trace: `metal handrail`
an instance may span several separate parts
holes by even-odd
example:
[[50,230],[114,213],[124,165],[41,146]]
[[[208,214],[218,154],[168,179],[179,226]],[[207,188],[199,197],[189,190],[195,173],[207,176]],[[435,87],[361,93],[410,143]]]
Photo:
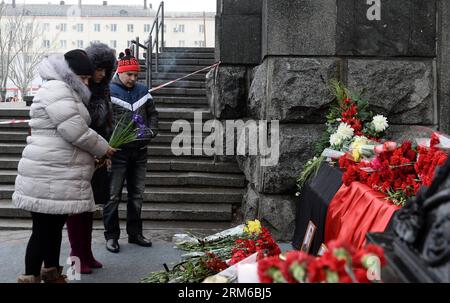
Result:
[[[131,40],[131,44],[133,45],[133,54],[139,61],[139,49],[142,48],[145,52],[146,56],[145,60],[146,72],[146,83],[148,88],[151,88],[152,80],[152,56],[153,50],[156,45],[155,54],[155,68],[157,73],[159,70],[159,54],[162,50],[164,46],[164,1],[161,2],[156,13],[154,22],[149,33],[149,37],[144,44],[140,44],[139,37],[136,37],[136,40]],[[161,31],[161,36],[162,46],[160,50],[159,46],[159,34]],[[155,30],[155,35],[152,34]]]

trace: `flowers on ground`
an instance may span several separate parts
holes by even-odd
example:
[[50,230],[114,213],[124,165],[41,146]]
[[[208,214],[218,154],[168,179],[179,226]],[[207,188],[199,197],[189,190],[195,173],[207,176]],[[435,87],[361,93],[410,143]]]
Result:
[[381,278],[379,274],[382,267],[386,265],[383,248],[373,245],[369,245],[362,249],[356,251],[349,245],[333,241],[329,243],[329,249],[323,256],[315,258],[300,251],[293,251],[289,252],[283,257],[275,256],[263,259],[258,262],[258,275],[262,283],[360,283],[379,282]]
[[254,234],[259,234],[261,231],[261,225],[260,221],[256,219],[257,220],[252,221],[248,221],[247,225],[248,226],[244,227],[244,232],[245,232],[251,235]]

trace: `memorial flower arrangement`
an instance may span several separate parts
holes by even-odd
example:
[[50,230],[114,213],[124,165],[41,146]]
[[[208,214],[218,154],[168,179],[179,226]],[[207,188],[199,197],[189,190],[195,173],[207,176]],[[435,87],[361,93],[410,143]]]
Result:
[[166,269],[167,270],[152,273],[147,277],[143,278],[140,282],[149,283],[165,283],[169,282],[190,283],[195,283],[203,281],[206,278],[220,272],[237,263],[249,256],[257,252],[259,259],[280,254],[280,249],[266,228],[262,227],[258,219],[253,221],[248,221],[246,225],[239,229],[238,233],[234,232],[225,236],[209,237],[202,239],[193,236],[194,241],[187,241],[176,244],[177,247],[189,253],[186,260],[175,265],[172,270]]
[[329,243],[329,249],[321,257],[314,257],[303,252],[299,251],[290,251],[285,254],[266,258],[258,261],[258,274],[259,278],[262,283],[361,283],[380,282],[380,271],[382,267],[386,265],[383,248],[375,245],[367,245],[365,248],[355,251],[351,246],[334,241]]
[[305,165],[297,180],[298,196],[307,179],[314,173],[317,173],[321,163],[325,158],[329,157],[329,151],[336,156],[332,157],[338,159],[343,152],[351,151],[357,162],[363,157],[373,155],[373,150],[375,143],[379,141],[384,135],[389,126],[387,118],[381,115],[374,115],[368,109],[369,103],[361,97],[362,93],[358,94],[351,92],[339,82],[334,80],[331,83],[331,88],[336,100],[327,115],[327,120],[326,124],[327,128],[322,137],[316,145],[315,150],[316,155],[313,159],[308,161]]
[[[247,228],[245,236],[235,241],[235,245],[232,249],[232,255],[231,259],[228,263],[229,265],[233,265],[241,261],[254,253],[258,253],[257,260],[262,259],[268,256],[272,256],[280,254],[281,250],[272,237],[267,229],[263,227],[258,230],[251,230],[251,228]],[[260,224],[258,220],[255,220],[258,222],[255,224]],[[250,221],[249,224],[253,224]]]
[[391,202],[398,206],[404,206],[406,202],[416,194],[422,185],[426,186],[430,185],[437,167],[444,164],[447,158],[447,154],[443,151],[435,147],[440,141],[433,134],[430,147],[420,146],[420,145],[413,149],[411,141],[405,141],[399,146],[394,142],[386,142],[375,147],[376,157],[370,161],[355,162],[353,158],[347,155],[343,156],[339,159],[340,168],[344,171],[343,182],[345,185],[349,185],[353,182],[357,181],[365,184],[374,189],[384,193]]

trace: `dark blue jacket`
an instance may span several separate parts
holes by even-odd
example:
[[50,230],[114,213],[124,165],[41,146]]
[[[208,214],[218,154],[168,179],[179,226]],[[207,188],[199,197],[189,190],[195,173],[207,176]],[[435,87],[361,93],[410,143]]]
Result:
[[138,83],[132,88],[127,88],[119,79],[117,75],[112,81],[110,85],[110,90],[113,115],[113,126],[117,125],[117,122],[124,116],[130,119],[132,118],[133,114],[138,114],[142,117],[145,124],[151,131],[147,132],[145,136],[140,140],[129,143],[121,147],[123,149],[138,148],[142,148],[148,145],[153,137],[157,136],[158,130],[158,125],[159,117],[152,98],[146,86]]

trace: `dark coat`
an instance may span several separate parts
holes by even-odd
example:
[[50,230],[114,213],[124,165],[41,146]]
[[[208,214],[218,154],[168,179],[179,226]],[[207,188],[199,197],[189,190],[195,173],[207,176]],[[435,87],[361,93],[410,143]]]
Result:
[[[105,77],[100,84],[91,80],[89,87],[92,93],[88,108],[92,121],[90,127],[107,140],[109,140],[113,129],[111,99],[109,89],[109,84],[116,66],[115,51],[102,43],[95,43],[85,49],[93,65],[94,69],[101,68],[105,68]],[[94,174],[91,182],[94,194],[94,199],[97,204],[105,204],[109,198],[109,185],[107,167],[104,165],[96,170]]]

